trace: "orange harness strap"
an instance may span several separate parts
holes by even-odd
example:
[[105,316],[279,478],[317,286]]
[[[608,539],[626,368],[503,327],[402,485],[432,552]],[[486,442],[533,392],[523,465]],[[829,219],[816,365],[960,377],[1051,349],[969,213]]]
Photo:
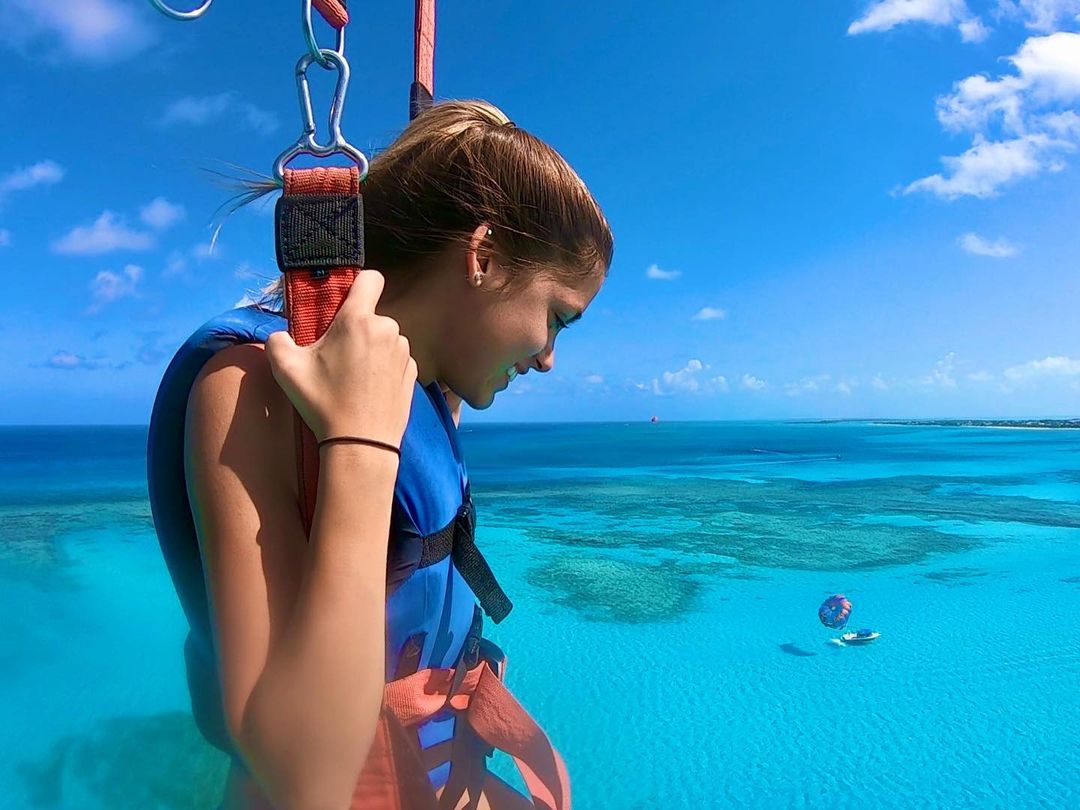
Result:
[[568,772],[561,758],[539,726],[507,689],[502,681],[485,661],[466,673],[460,686],[452,693],[454,669],[428,669],[387,684],[384,693],[384,707],[407,728],[418,726],[440,712],[448,704],[458,711],[458,721],[463,720],[488,745],[510,755],[521,773],[532,799],[532,806],[538,810],[571,810]]

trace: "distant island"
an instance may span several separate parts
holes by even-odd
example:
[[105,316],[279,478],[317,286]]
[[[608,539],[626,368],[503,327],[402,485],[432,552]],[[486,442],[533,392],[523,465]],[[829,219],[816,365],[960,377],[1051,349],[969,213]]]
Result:
[[931,420],[874,420],[874,424],[916,426],[1011,428],[1052,429],[1080,429],[1080,418],[1068,419],[1029,419],[1007,420],[983,419],[953,419]]

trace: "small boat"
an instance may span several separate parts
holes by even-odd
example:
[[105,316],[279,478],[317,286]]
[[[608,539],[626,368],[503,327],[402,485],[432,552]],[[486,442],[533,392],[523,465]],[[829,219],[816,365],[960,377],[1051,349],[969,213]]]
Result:
[[855,644],[855,645],[868,643],[880,637],[880,633],[871,629],[861,629],[857,631],[844,633],[840,636],[839,641],[848,645]]

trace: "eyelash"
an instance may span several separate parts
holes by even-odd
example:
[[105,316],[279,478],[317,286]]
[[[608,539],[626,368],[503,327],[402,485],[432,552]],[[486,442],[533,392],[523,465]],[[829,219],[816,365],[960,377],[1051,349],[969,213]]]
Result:
[[556,332],[558,332],[568,328],[569,324],[564,321],[560,316],[556,315],[555,320]]

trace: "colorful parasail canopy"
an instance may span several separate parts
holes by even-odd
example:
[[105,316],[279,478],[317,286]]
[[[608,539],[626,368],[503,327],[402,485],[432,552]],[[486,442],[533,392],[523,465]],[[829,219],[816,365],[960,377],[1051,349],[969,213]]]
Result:
[[842,594],[836,594],[825,600],[819,608],[818,613],[819,618],[823,625],[830,628],[837,629],[844,627],[849,619],[852,608],[851,602]]

